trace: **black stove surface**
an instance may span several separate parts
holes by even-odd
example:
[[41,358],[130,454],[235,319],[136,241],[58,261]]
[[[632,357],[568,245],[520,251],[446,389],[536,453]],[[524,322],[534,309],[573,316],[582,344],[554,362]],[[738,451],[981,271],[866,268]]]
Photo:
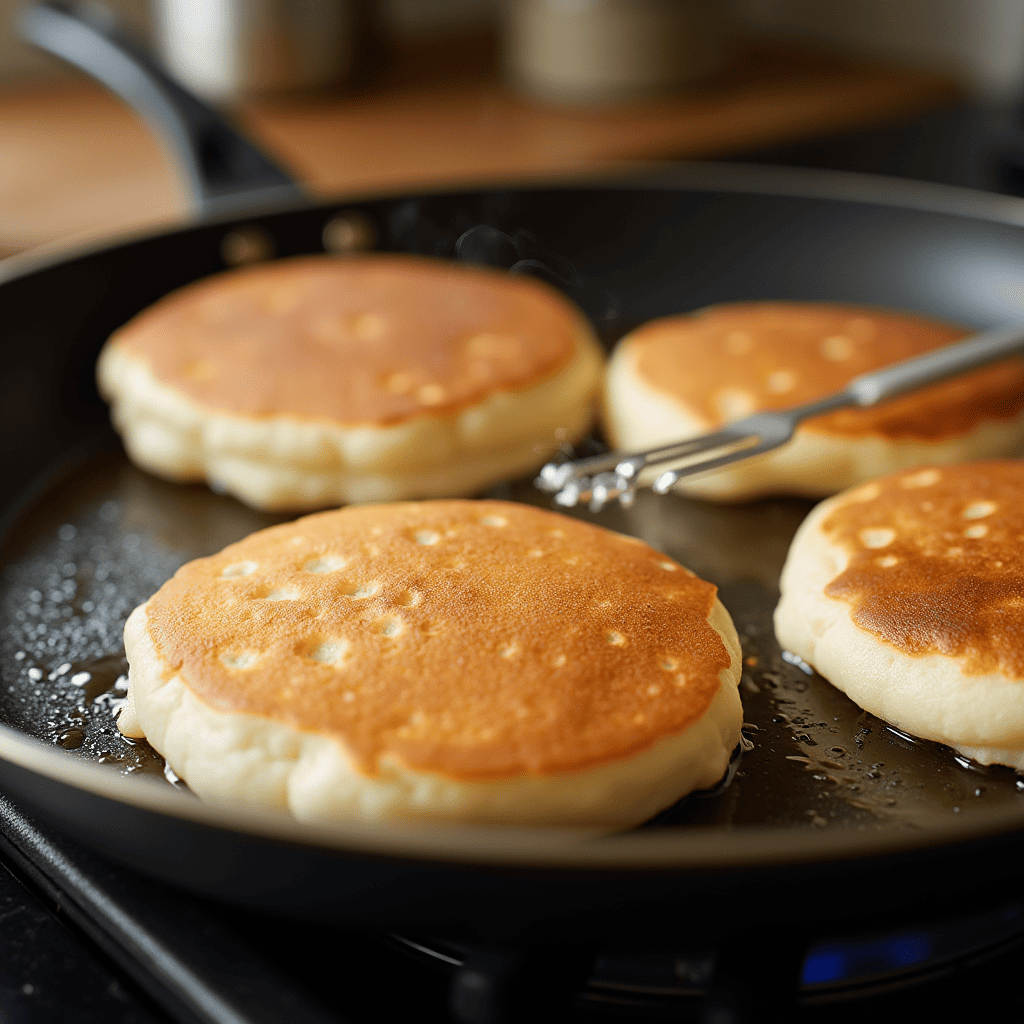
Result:
[[[419,936],[364,934],[263,916],[215,904],[169,890],[92,854],[0,798],[4,837],[0,842],[0,1020],[7,1024],[70,1024],[100,1020],[116,1024],[349,1024],[414,1019],[429,1024],[457,1021],[478,1024],[556,1021],[574,1024],[681,1020],[686,1021],[819,1020],[824,1013],[835,1024],[872,1017],[879,1022],[904,1021],[908,1014],[927,1012],[942,1021],[977,1011],[979,992],[987,1005],[1011,1007],[1011,1020],[1024,1013],[1024,993],[1017,982],[1017,967],[1024,943],[1024,901],[1020,898],[958,918],[874,934],[809,939],[809,947],[779,945],[778,935],[746,936],[734,950],[541,948],[524,953]],[[775,974],[751,983],[754,959]],[[797,985],[781,984],[789,962],[797,964]]]
[[[363,934],[256,915],[176,892],[115,866],[33,820],[0,795],[0,1024],[64,1024],[100,1020],[113,1024],[353,1024],[397,1020],[515,1024],[520,1021],[613,1022],[660,1020],[731,1021],[784,1019],[796,1023],[826,1018],[833,1024],[873,1017],[876,1022],[903,1021],[911,1014],[929,1013],[939,1020],[973,1016],[981,1005],[1010,1007],[1011,1019],[1024,1016],[1024,995],[1016,978],[1024,937],[1024,893],[1006,893],[1007,902],[954,921],[917,923],[884,934],[844,936],[743,936],[736,948],[723,950],[487,949],[414,935]],[[741,156],[744,161],[858,170],[1000,191],[1014,191],[1024,178],[1010,113],[965,105],[929,115],[912,124]]]

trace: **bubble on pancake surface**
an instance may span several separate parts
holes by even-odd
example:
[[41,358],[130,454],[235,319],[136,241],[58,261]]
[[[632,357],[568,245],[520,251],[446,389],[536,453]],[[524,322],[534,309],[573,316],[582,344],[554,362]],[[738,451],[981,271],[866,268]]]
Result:
[[[725,389],[751,393],[757,410],[814,400],[841,389],[854,376],[954,341],[968,332],[915,315],[869,311],[825,303],[751,303],[725,303],[690,314],[654,320],[633,332],[625,341],[632,355],[628,368],[645,384],[676,401],[708,427],[740,418],[747,412],[720,394]],[[801,425],[801,432],[856,438],[878,434],[896,440],[944,441],[992,420],[1009,420],[1024,402],[1024,368],[1009,368],[1005,363],[974,373],[962,383],[945,383],[878,407],[839,410]],[[735,332],[748,333],[755,339],[751,354],[731,358],[725,339]],[[635,414],[623,409],[612,414],[614,421],[630,422]],[[785,371],[794,373],[792,389],[787,378],[773,375]]]
[[854,353],[854,343],[850,338],[844,335],[831,335],[824,338],[821,343],[821,352],[825,359],[834,362],[842,362],[850,359]]
[[[938,654],[957,658],[965,675],[999,672],[1012,679],[1024,679],[1024,619],[1019,601],[1024,589],[1024,466],[1012,461],[991,461],[919,471],[878,480],[880,491],[875,503],[840,501],[822,523],[823,534],[849,552],[849,562],[824,588],[825,595],[848,602],[853,623],[873,633],[897,649],[913,655]],[[863,539],[866,533],[889,529],[894,534],[882,559]]]
[[310,660],[334,667],[341,667],[347,662],[351,647],[350,641],[343,638],[322,641],[310,650],[308,656]]
[[242,670],[250,668],[255,665],[258,660],[259,656],[258,652],[247,650],[241,651],[225,651],[220,654],[219,659],[224,666],[230,669],[238,669]]
[[928,468],[902,477],[900,481],[900,486],[906,489],[931,487],[938,483],[941,478],[941,474],[939,470],[932,468]]
[[399,637],[405,630],[405,624],[402,618],[398,616],[385,616],[378,621],[377,626],[379,633],[383,636],[390,638]]
[[895,540],[896,534],[895,530],[888,528],[873,527],[860,531],[859,537],[864,546],[868,548],[875,549],[886,547],[890,545]]
[[230,579],[243,577],[251,575],[259,568],[258,563],[250,560],[245,560],[239,562],[230,564],[221,571],[220,576],[221,579]]
[[755,411],[757,404],[755,397],[748,391],[741,388],[727,387],[719,390],[714,396],[714,404],[720,416],[727,421],[732,421],[744,418]]
[[776,370],[769,374],[766,381],[768,391],[774,394],[783,394],[793,390],[796,384],[796,374],[790,370]]
[[[319,528],[317,516],[266,531],[267,543],[239,549],[234,560],[249,554],[260,570],[244,614],[223,625],[237,640],[223,649],[266,651],[245,676],[245,707],[256,708],[249,701],[263,700],[267,717],[295,714],[329,698],[316,690],[341,667],[359,687],[329,689],[335,731],[350,738],[354,758],[371,773],[377,734],[368,732],[363,747],[363,716],[379,706],[429,708],[435,699],[407,669],[408,655],[446,672],[452,643],[461,651],[467,627],[486,628],[495,639],[465,648],[469,661],[486,654],[499,673],[487,683],[489,669],[466,669],[484,685],[471,707],[497,705],[485,714],[509,720],[498,727],[494,758],[512,741],[516,721],[546,722],[579,715],[577,702],[550,693],[555,676],[574,688],[576,677],[590,673],[591,654],[603,649],[618,661],[632,661],[635,608],[624,609],[618,586],[593,585],[589,567],[595,556],[588,539],[576,535],[578,527],[552,529],[544,519],[524,532],[521,510],[483,502],[454,503],[459,516],[408,507],[397,520],[374,519],[374,507],[347,510],[362,516],[362,526],[340,539]],[[597,553],[608,544],[627,552],[630,566],[656,590],[655,600],[672,623],[678,622],[669,592],[692,584],[669,561],[645,546],[611,536],[602,538]],[[560,646],[560,629],[522,575],[550,580],[552,572],[580,592],[572,607],[593,607],[596,617],[570,633],[572,650]],[[660,706],[673,686],[671,673],[654,699],[645,688],[653,683],[649,669],[631,692],[648,714],[642,734],[658,726],[649,701]],[[432,748],[454,742],[452,758],[460,757],[457,724],[430,737]],[[517,637],[516,613],[508,619],[507,592],[527,616],[528,632]],[[481,585],[481,558],[488,566],[482,580],[502,580],[485,585],[482,604],[461,602]],[[387,705],[382,682],[364,690],[362,682],[377,679],[382,670],[392,674]],[[213,679],[204,693],[212,702],[232,699]],[[568,549],[584,571],[561,569],[559,556]],[[393,557],[404,567],[398,575],[378,575]],[[523,672],[538,678],[520,699],[518,690]],[[366,541],[375,529],[380,559],[369,557]],[[456,559],[466,563],[466,576],[452,574],[449,563]],[[532,549],[555,557],[540,561],[527,559]],[[258,598],[282,598],[285,605],[268,605]],[[297,529],[305,540],[298,549],[292,542]],[[314,718],[303,729],[327,728]],[[525,718],[514,713],[514,705],[528,708]],[[451,769],[471,777],[477,768]],[[343,636],[352,646],[332,647]],[[621,718],[625,729],[635,706]],[[283,695],[282,679],[292,695]],[[677,626],[657,626],[674,633]]]
[[304,571],[315,574],[326,574],[335,572],[340,570],[347,565],[349,560],[343,557],[330,555],[318,557],[307,561],[303,566]]
[[991,501],[983,500],[974,502],[967,507],[963,513],[963,517],[967,519],[979,519],[984,518],[992,514],[996,509],[996,504]]

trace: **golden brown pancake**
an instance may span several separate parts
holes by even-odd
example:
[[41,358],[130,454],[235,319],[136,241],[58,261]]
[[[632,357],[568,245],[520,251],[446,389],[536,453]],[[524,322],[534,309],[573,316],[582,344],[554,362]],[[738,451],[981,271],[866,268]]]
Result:
[[131,455],[146,467],[176,479],[206,478],[260,507],[305,508],[351,500],[466,493],[538,464],[559,442],[580,436],[588,427],[601,359],[591,332],[578,311],[560,293],[533,279],[444,261],[400,255],[360,257],[308,256],[268,263],[220,274],[188,285],[146,309],[112,336],[100,360],[99,378]]
[[[276,762],[255,803],[288,807],[300,817],[423,815],[479,820],[608,825],[637,823],[691,790],[716,783],[724,772],[739,731],[739,649],[731,623],[710,585],[640,541],[533,507],[502,502],[440,501],[352,508],[316,515],[254,534],[217,555],[187,564],[132,616],[126,629],[132,703],[121,729],[146,736],[200,795],[249,799],[255,762]],[[247,764],[244,779],[227,762]],[[204,736],[213,736],[214,752],[203,749]],[[328,766],[309,777],[310,762]]]
[[909,733],[945,743],[978,760],[1024,767],[1024,462],[990,461],[952,467],[929,467],[885,478],[833,497],[816,508],[797,532],[782,577],[782,599],[776,612],[776,630],[781,644],[811,665],[863,707]]
[[[764,302],[726,304],[650,322],[623,339],[609,369],[604,415],[614,447],[638,450],[707,431],[758,411],[799,405],[841,390],[852,377],[953,343],[971,332],[918,315],[831,304]],[[872,408],[841,411],[805,422],[787,448],[715,474],[681,483],[680,488],[703,497],[735,499],[780,491],[818,497],[899,468],[930,462],[954,462],[973,457],[1006,454],[1016,449],[1024,436],[1024,361],[1014,358]]]

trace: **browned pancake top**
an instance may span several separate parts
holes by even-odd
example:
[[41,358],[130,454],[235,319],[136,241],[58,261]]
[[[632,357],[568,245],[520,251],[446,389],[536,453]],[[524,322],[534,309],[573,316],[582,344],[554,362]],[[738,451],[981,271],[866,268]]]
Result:
[[826,587],[825,594],[849,602],[854,622],[911,655],[943,654],[960,660],[965,673],[980,674],[998,671],[1011,678],[1024,679],[1024,462],[989,461],[972,464],[910,471],[874,482],[852,491],[821,525],[826,536],[850,552],[849,566]]
[[433,501],[345,508],[261,531],[213,556],[188,563],[148,602],[149,631],[162,658],[201,699],[220,710],[265,716],[305,731],[333,734],[348,748],[360,770],[369,775],[386,754],[415,769],[466,779],[557,773],[622,759],[688,727],[706,711],[731,660],[718,632],[707,622],[717,590],[643,543],[536,507],[493,501]]
[[[710,307],[690,315],[665,318],[648,323],[630,336],[639,373],[649,386],[678,398],[713,427],[758,410],[782,408],[810,401],[840,390],[856,375],[938,348],[968,335],[967,330],[914,315],[831,304],[789,303],[737,303]],[[846,436],[875,435],[936,441],[967,432],[984,418],[1009,418],[1024,408],[1024,362],[1016,358],[868,409],[840,411],[808,422],[801,429]]]
[[393,424],[427,412],[451,412],[480,401],[493,391],[524,389],[569,363],[583,321],[568,299],[535,279],[444,261],[395,254],[363,257],[308,256],[273,262],[215,275],[182,288],[143,311],[114,335],[112,341],[146,360],[156,377],[204,406],[219,411],[260,417],[278,414],[331,419],[346,424]]

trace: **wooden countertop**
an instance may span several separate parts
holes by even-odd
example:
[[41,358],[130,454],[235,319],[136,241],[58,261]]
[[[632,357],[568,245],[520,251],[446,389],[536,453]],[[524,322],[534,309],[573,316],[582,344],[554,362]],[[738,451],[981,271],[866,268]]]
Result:
[[[317,195],[531,175],[555,175],[607,168],[623,161],[714,157],[831,133],[895,122],[952,101],[957,89],[947,79],[849,60],[764,48],[747,48],[729,72],[714,81],[660,99],[618,108],[573,110],[539,106],[513,94],[499,82],[485,48],[476,60],[406,62],[403,73],[382,73],[347,92],[245,103],[233,111],[240,124]],[[93,84],[78,81],[0,92],[0,254],[72,238],[95,237],[173,222],[187,216],[188,202],[171,160],[130,110]]]

